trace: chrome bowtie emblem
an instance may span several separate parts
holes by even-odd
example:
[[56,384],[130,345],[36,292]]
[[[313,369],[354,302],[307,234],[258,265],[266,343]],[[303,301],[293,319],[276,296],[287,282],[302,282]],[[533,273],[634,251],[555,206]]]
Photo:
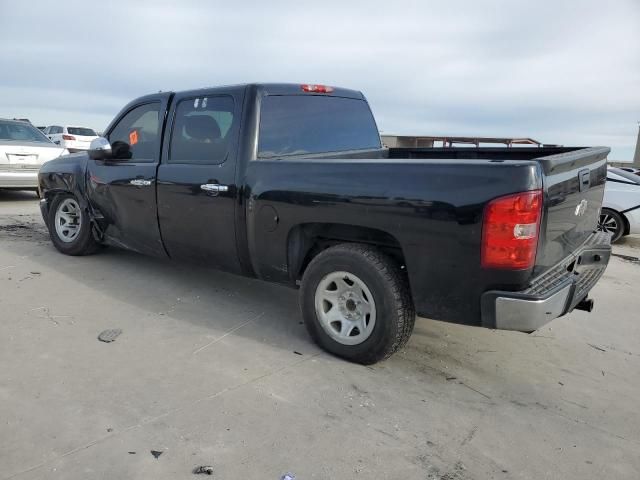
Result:
[[584,199],[576,206],[575,213],[576,216],[580,216],[584,215],[587,209],[588,201]]

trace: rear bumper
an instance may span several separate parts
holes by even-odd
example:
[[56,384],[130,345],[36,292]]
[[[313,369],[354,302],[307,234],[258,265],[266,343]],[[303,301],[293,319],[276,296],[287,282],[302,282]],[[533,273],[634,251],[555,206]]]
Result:
[[38,170],[13,171],[4,171],[0,170],[0,188],[37,188],[38,184]]
[[550,321],[571,311],[583,300],[605,271],[611,254],[610,235],[598,231],[592,235],[579,250],[531,282],[529,288],[520,292],[498,291],[488,291],[482,295],[482,323],[483,327],[528,332],[535,331]]

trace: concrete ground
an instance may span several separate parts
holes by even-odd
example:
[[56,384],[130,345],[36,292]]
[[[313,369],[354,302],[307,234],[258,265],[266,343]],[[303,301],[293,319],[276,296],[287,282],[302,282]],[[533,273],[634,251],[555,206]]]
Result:
[[[111,249],[91,257],[73,258],[57,253],[49,242],[32,193],[0,193],[0,479],[188,479],[197,465],[212,465],[215,479],[276,479],[291,471],[298,480],[313,479],[640,479],[640,260],[640,238],[628,239],[613,251],[628,257],[615,257],[593,293],[596,303],[595,313],[574,312],[531,335],[487,330],[419,319],[408,347],[388,361],[369,367],[350,364],[325,354],[312,343],[301,324],[295,291],[260,282]],[[95,339],[102,330],[113,328],[124,330],[113,344]]]

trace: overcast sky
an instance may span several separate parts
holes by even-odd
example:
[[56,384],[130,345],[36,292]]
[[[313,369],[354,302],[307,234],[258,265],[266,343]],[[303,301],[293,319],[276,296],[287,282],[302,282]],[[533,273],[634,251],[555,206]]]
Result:
[[233,83],[269,81],[323,83],[359,89],[368,97],[382,132],[431,135],[529,136],[550,144],[612,146],[611,160],[631,160],[640,118],[640,0],[517,0],[379,1],[184,1],[72,1],[0,0],[0,117],[29,117],[34,124],[80,124],[102,130],[123,105],[136,96],[161,90],[177,90]]

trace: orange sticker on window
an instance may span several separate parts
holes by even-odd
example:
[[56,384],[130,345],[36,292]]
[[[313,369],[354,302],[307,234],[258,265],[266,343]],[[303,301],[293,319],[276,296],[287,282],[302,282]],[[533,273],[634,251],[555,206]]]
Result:
[[129,137],[129,141],[130,145],[135,145],[138,141],[138,135],[137,130],[134,130],[130,132]]

